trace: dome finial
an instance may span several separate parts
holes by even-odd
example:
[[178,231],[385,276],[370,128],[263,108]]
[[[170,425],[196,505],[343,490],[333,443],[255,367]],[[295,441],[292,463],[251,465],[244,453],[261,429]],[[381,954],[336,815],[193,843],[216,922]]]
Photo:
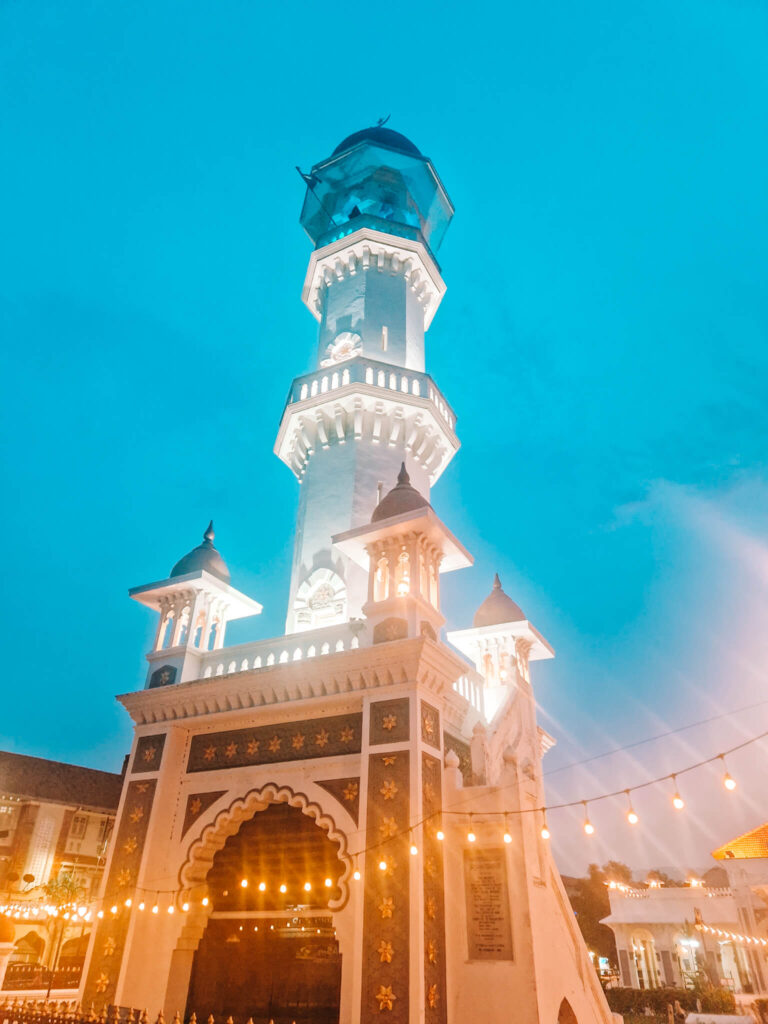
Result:
[[494,576],[493,590],[502,590],[502,585],[498,573],[496,572]]
[[400,470],[397,479],[397,483],[401,485],[410,484],[410,478],[408,473],[406,469],[405,462],[402,462]]
[[212,545],[215,538],[215,534],[214,530],[213,521],[211,520],[208,525],[203,535],[203,539],[209,547]]

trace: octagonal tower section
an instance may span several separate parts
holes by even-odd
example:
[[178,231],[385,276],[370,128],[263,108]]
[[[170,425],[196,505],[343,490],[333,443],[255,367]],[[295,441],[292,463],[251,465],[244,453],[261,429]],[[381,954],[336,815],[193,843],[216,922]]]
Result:
[[425,335],[446,290],[435,255],[453,215],[453,206],[430,160],[400,133],[378,126],[351,135],[304,177],[307,187],[300,221],[314,245],[301,297],[318,323],[316,369],[292,381],[275,445],[275,453],[292,469],[301,486],[286,625],[287,634],[360,618],[367,595],[367,572],[331,544],[333,536],[368,523],[385,484],[393,479],[403,461],[418,490],[426,496],[459,447],[453,411],[425,368]]

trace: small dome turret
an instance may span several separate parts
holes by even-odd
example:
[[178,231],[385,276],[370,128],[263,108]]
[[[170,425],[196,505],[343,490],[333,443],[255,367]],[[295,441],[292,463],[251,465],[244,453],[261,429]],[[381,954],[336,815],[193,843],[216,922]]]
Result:
[[475,628],[525,620],[526,616],[521,609],[503,590],[498,574],[495,574],[493,586],[491,592],[478,608],[474,616],[473,624]]
[[176,563],[170,573],[170,578],[186,575],[193,572],[204,570],[219,578],[226,583],[230,583],[230,573],[226,564],[218,551],[213,544],[215,536],[212,520],[203,535],[203,543],[189,552]]
[[408,512],[424,508],[431,508],[430,503],[412,486],[404,464],[402,462],[396,486],[385,495],[376,507],[372,515],[371,522],[375,523]]

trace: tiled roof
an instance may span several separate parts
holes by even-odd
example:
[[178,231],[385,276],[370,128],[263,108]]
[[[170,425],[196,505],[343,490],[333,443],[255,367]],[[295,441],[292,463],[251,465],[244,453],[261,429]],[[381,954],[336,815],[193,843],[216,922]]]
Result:
[[17,798],[62,804],[107,812],[115,812],[119,801],[123,780],[122,775],[15,753],[0,751],[0,797],[11,796]]
[[743,859],[768,858],[768,821],[766,823],[753,830],[735,838],[713,852],[712,856],[716,859],[722,860],[727,859]]

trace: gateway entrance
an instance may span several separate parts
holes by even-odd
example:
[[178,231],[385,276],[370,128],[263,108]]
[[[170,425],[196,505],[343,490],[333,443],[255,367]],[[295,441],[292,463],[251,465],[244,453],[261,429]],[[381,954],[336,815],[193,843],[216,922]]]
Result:
[[187,1017],[194,1011],[200,1021],[212,1014],[216,1021],[253,1019],[254,1024],[305,1022],[338,1024],[341,986],[341,960],[332,917],[328,910],[328,900],[339,897],[339,879],[344,869],[335,843],[300,809],[276,803],[242,824],[239,830],[215,856],[206,881],[213,910],[194,958],[187,1005]]
[[189,996],[188,1013],[195,1009],[198,1017],[212,1013],[217,1022],[231,1016],[241,1022],[253,1018],[254,1024],[304,1022],[334,1024],[338,1023],[341,979],[341,959],[330,918],[280,919],[229,918],[210,921],[195,958]]

